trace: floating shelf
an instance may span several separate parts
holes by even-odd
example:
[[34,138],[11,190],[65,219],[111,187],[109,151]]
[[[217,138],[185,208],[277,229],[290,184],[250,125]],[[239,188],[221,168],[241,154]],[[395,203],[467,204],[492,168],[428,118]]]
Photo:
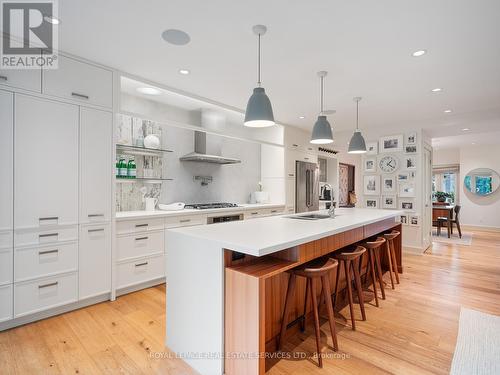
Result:
[[154,183],[161,183],[167,181],[173,181],[173,179],[171,178],[153,178],[155,177],[148,178],[144,177],[128,178],[116,178],[115,176],[115,181],[118,183],[133,183],[137,182]]
[[153,149],[144,147],[128,145],[116,144],[117,152],[121,152],[126,153],[132,155],[156,156],[157,156],[163,153],[169,153],[173,152],[172,150],[162,149]]

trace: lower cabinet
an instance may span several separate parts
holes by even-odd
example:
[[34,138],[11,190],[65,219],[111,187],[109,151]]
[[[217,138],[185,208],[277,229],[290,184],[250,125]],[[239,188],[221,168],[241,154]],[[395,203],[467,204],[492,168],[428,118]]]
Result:
[[0,285],[6,284],[8,283],[12,283],[13,279],[12,269],[13,259],[13,251],[11,247],[9,248],[0,248]]
[[13,287],[11,283],[6,285],[0,286],[0,322],[12,319],[13,313]]
[[58,307],[69,303],[76,302],[78,298],[78,276],[76,271],[71,273],[58,275],[30,281],[15,283],[14,288],[14,317],[16,318],[41,311],[51,308]]
[[80,242],[78,259],[79,265],[79,300],[107,293],[111,291],[111,223],[98,224],[81,226],[80,231]]
[[117,288],[119,289],[150,281],[161,278],[165,276],[165,258],[163,254],[132,260],[119,262],[116,267],[117,277]]

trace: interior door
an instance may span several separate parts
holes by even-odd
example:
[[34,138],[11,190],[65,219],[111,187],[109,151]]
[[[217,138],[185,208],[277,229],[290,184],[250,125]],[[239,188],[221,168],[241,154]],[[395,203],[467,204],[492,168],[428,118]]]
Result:
[[424,203],[423,218],[423,244],[426,249],[430,246],[431,242],[432,234],[432,152],[430,148],[424,147],[424,166],[423,170],[424,186],[424,193],[423,199]]

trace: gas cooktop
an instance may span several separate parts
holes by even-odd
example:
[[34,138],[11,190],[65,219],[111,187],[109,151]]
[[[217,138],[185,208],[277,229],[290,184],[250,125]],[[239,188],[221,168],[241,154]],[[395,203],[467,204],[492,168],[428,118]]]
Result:
[[238,207],[238,205],[233,203],[204,203],[200,204],[191,204],[185,205],[185,209],[197,209],[201,210],[206,209],[229,208],[234,207]]

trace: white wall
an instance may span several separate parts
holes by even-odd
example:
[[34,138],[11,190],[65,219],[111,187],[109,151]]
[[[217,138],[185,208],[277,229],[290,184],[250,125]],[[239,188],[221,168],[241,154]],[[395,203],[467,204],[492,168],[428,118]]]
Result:
[[494,170],[500,175],[500,141],[498,145],[487,145],[489,146],[480,145],[468,146],[460,148],[459,156],[460,164],[460,177],[459,189],[461,196],[460,202],[462,206],[460,219],[462,224],[467,225],[500,228],[500,189],[488,196],[480,197],[471,193],[464,188],[463,177],[470,171],[476,168],[489,168]]
[[437,166],[456,165],[460,163],[460,152],[459,148],[452,148],[448,149],[435,149],[433,152],[433,166],[435,167]]

